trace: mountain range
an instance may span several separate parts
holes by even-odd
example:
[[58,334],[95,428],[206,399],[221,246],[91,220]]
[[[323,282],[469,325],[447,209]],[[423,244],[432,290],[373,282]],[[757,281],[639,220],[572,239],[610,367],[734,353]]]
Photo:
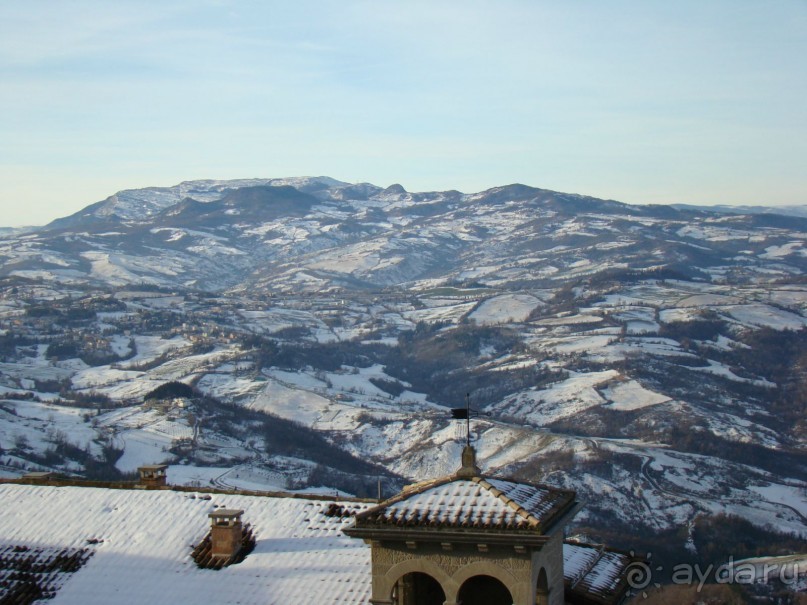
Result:
[[185,182],[174,187],[127,190],[43,227],[0,237],[0,394],[0,463],[9,475],[39,468],[82,474],[131,472],[138,464],[168,462],[173,482],[208,482],[250,489],[318,489],[368,493],[455,470],[465,436],[463,423],[452,420],[448,408],[470,404],[481,413],[470,426],[485,471],[576,489],[589,504],[576,523],[580,533],[617,542],[630,530],[696,553],[717,529],[758,531],[761,544],[782,544],[782,536],[807,537],[807,218],[742,210],[633,205],[514,184],[467,195],[456,191],[413,193],[398,185],[349,184],[326,177]]

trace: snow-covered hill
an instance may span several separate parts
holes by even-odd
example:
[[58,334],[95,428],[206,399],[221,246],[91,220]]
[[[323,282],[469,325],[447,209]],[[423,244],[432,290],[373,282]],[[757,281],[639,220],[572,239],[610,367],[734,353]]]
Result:
[[[46,227],[0,239],[0,461],[8,474],[39,467],[99,475],[132,471],[138,464],[168,461],[174,481],[248,487],[373,491],[381,474],[383,488],[452,471],[458,464],[464,425],[450,420],[447,407],[464,405],[465,395],[486,414],[472,423],[480,458],[486,470],[576,488],[590,504],[578,522],[592,531],[645,527],[648,532],[670,531],[724,511],[760,525],[807,536],[807,282],[807,219],[766,215],[733,215],[655,206],[636,206],[511,184],[471,195],[454,191],[425,193],[315,178],[187,182],[174,187],[125,191]],[[173,381],[194,386],[193,397],[143,399]]]
[[807,205],[764,206],[734,206],[726,205],[700,206],[684,204],[674,204],[673,207],[683,210],[696,210],[723,213],[732,214],[773,214],[787,216],[793,216],[803,218],[807,218]]

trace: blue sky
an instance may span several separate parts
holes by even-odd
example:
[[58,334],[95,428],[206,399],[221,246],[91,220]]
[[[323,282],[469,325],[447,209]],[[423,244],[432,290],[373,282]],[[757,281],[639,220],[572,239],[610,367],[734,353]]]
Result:
[[326,175],[346,181],[369,181],[384,187],[398,181],[411,191],[454,189],[470,192],[514,182],[636,203],[807,204],[807,0],[746,1],[742,0],[653,0],[355,1],[97,1],[3,0],[0,13],[0,225],[44,224],[126,188],[174,184],[189,179]]

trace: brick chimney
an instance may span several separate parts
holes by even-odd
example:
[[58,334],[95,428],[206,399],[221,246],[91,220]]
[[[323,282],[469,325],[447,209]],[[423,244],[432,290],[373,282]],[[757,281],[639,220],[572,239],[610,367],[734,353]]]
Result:
[[241,517],[244,511],[232,509],[220,509],[208,514],[211,520],[211,555],[214,557],[233,557],[241,550],[243,539]]
[[146,487],[163,487],[167,485],[167,474],[166,476],[167,465],[146,465],[138,468],[140,476],[139,485]]

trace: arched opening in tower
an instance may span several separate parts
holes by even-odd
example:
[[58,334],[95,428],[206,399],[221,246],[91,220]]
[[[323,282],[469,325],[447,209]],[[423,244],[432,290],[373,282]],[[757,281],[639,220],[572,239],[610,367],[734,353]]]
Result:
[[494,577],[482,575],[472,577],[465,581],[459,591],[458,600],[464,605],[513,605],[513,598],[507,587],[500,581]]
[[428,574],[419,572],[413,572],[405,575],[397,581],[393,589],[391,599],[394,605],[443,605],[446,598],[444,591],[439,582]]
[[549,593],[548,580],[546,570],[542,567],[538,575],[536,590],[536,605],[548,605],[549,602],[548,597]]

